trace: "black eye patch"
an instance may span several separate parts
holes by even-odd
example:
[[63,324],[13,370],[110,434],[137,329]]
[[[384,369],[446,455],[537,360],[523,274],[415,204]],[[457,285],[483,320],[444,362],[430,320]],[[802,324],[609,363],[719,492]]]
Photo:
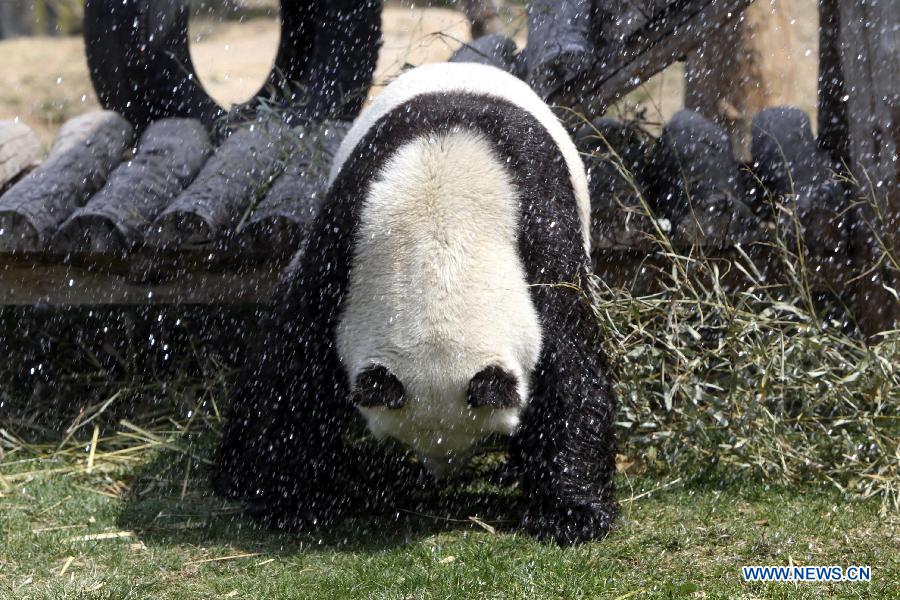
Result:
[[505,409],[518,407],[521,403],[517,386],[517,381],[514,375],[498,366],[489,366],[477,373],[469,382],[467,393],[467,402],[472,408],[487,407],[498,409]]
[[402,408],[406,402],[404,388],[401,382],[386,367],[378,365],[367,368],[358,375],[350,399],[353,404],[366,408],[381,407],[392,409]]

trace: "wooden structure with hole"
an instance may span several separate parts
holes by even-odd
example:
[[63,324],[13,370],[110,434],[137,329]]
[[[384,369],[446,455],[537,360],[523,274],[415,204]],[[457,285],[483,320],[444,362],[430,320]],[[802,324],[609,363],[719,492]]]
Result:
[[[334,112],[337,93],[354,81],[367,88],[377,49],[376,1],[355,4],[359,30],[373,39],[366,55],[355,49],[350,64],[332,65],[328,56],[308,58],[302,78],[340,78],[340,85],[320,86],[332,95],[304,105],[315,110],[279,119],[257,115],[210,134],[220,109],[189,98],[156,99],[150,109],[122,115],[113,109],[80,116],[64,125],[47,157],[34,136],[22,123],[0,122],[0,304],[254,303],[266,300],[287,260],[300,249],[325,191],[328,163],[361,102]],[[659,139],[649,138],[632,125],[603,118],[571,126],[591,173],[593,259],[598,273],[607,284],[644,292],[655,289],[656,272],[670,252],[721,259],[723,284],[734,289],[776,284],[788,277],[806,277],[814,288],[841,296],[853,309],[865,332],[891,328],[898,318],[900,198],[899,124],[900,53],[895,45],[898,16],[884,0],[821,0],[818,140],[806,115],[793,108],[770,108],[753,118],[749,157],[736,158],[728,135],[719,124],[696,112],[683,111],[666,124]],[[576,13],[542,10],[551,0],[535,0],[529,14],[529,46],[519,53],[502,33],[483,37],[459,50],[452,60],[486,62],[518,74],[552,103],[594,116],[655,73],[684,56],[749,4],[749,0],[645,0],[643,12],[597,25],[582,15],[617,15],[623,3],[585,0],[560,4]],[[123,95],[100,67],[91,71],[105,107],[116,109]],[[786,264],[771,248],[780,242],[796,250],[796,264]],[[96,0],[88,3],[87,13],[102,13]],[[663,233],[671,245],[658,243]]]

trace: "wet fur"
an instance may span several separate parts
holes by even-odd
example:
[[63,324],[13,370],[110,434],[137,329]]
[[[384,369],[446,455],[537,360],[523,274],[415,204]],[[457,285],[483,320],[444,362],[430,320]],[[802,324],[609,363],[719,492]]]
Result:
[[497,365],[517,375],[519,396],[528,399],[529,378],[540,356],[541,328],[518,253],[517,232],[520,212],[517,192],[503,164],[487,140],[476,132],[461,130],[422,137],[396,148],[365,197],[355,240],[349,286],[336,331],[339,355],[351,381],[370,365],[383,365],[403,383],[410,400],[402,412],[381,407],[361,407],[369,429],[379,439],[392,437],[411,447],[433,472],[445,475],[459,467],[469,450],[488,433],[512,434],[519,422],[519,409],[473,410],[465,402],[468,381],[488,365]]
[[543,333],[541,356],[531,379],[531,397],[510,447],[510,458],[528,505],[520,525],[535,536],[566,544],[601,537],[611,528],[616,512],[612,485],[615,451],[613,425],[617,404],[608,377],[597,324],[586,299],[576,286],[586,287],[589,265],[578,207],[567,166],[550,134],[533,115],[502,99],[467,93],[419,94],[379,119],[358,143],[335,179],[305,247],[280,283],[256,350],[235,393],[232,411],[216,460],[215,489],[229,497],[246,499],[269,524],[314,523],[336,516],[351,506],[370,506],[390,492],[398,468],[408,468],[385,459],[375,467],[359,464],[343,438],[356,418],[348,383],[335,345],[336,329],[347,289],[362,199],[393,151],[412,140],[461,129],[474,132],[490,142],[497,156],[502,157],[520,197],[518,248]]

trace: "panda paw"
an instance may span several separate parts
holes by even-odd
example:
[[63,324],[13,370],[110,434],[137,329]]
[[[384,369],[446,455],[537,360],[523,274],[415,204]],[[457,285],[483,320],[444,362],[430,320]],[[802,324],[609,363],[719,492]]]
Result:
[[522,518],[520,525],[522,529],[537,539],[551,541],[560,545],[572,545],[578,543],[601,539],[611,531],[618,511],[614,504],[579,505],[561,505],[549,506],[543,505],[538,508],[529,509]]

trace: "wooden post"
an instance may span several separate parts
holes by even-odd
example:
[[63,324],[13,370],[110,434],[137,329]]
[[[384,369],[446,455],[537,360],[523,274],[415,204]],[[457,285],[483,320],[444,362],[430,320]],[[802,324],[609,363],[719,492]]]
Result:
[[228,137],[206,163],[192,183],[158,216],[145,236],[145,244],[157,250],[175,250],[209,246],[231,234],[285,168],[287,162],[296,149],[294,137],[288,127],[274,120],[254,122]]
[[312,225],[321,203],[327,191],[327,171],[340,144],[350,127],[350,122],[327,122],[317,127],[312,125],[302,137],[306,140],[290,160],[284,172],[275,182],[258,205],[254,207],[240,231],[239,235],[245,249],[259,256],[288,258],[296,252]]
[[473,40],[486,35],[503,33],[505,28],[502,21],[499,16],[498,4],[497,0],[463,0],[463,5],[464,11],[471,25],[471,35]]
[[29,0],[2,0],[0,3],[0,40],[29,35],[34,34],[34,18],[33,3]]
[[[623,13],[621,0],[566,0],[557,11],[544,14],[535,12],[542,5],[547,6],[550,2],[532,3],[529,8],[529,43],[526,49],[527,80],[551,103],[560,105],[586,116],[602,114],[606,108],[655,74],[693,50],[704,40],[717,33],[717,29],[740,13],[752,0],[664,0],[649,2],[644,19],[637,19],[637,27],[630,20],[631,11],[625,11],[625,19],[617,17],[611,26],[603,26],[604,15],[618,15]],[[589,23],[586,30],[582,17],[586,11],[590,13]]]
[[685,72],[685,107],[696,111],[722,125],[730,135],[735,156],[743,161],[750,160],[751,121],[755,114],[769,106],[796,103],[794,61],[796,54],[796,42],[792,23],[795,13],[793,0],[755,0],[742,14],[728,23],[713,35],[707,36],[697,49],[688,56]]
[[103,188],[84,206],[76,210],[54,235],[53,248],[61,254],[108,255],[123,256],[138,245],[146,227],[196,176],[213,150],[204,127],[198,120],[173,118],[156,121],[143,132],[134,158],[121,164],[112,172]]
[[41,146],[36,136],[31,129],[21,123],[12,121],[0,121],[0,195],[11,182],[39,164],[43,154]]
[[856,0],[852,2],[820,0],[820,140],[822,147],[830,151],[834,159],[846,165],[854,181],[856,207],[850,244],[858,275],[849,289],[850,301],[862,329],[868,336],[895,327],[900,317],[900,304],[891,289],[896,290],[900,284],[900,236],[897,232],[900,226],[900,85],[900,13],[894,0]]
[[847,110],[846,95],[840,57],[838,0],[819,0],[819,53],[818,76],[818,144],[839,164],[849,164],[849,150],[847,136]]
[[73,212],[101,189],[110,173],[121,161],[132,140],[133,127],[119,115],[110,111],[97,111],[79,116],[67,122],[60,131],[49,156],[43,164],[18,182],[0,198],[0,253],[37,252],[46,249],[48,241],[59,225]]

